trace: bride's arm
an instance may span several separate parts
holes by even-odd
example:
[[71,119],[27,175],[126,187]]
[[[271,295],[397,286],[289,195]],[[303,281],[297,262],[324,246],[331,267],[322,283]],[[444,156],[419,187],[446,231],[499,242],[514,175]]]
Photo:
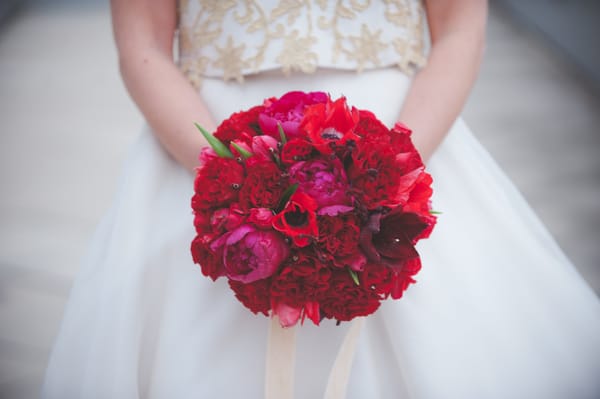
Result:
[[191,171],[198,163],[197,158],[201,148],[207,144],[193,125],[193,121],[197,121],[210,131],[214,130],[215,124],[206,107],[192,87],[178,69],[173,60],[173,40],[177,22],[176,0],[111,0],[111,6],[114,33],[119,55],[120,70],[127,89],[160,141],[167,150],[178,162]]
[[407,96],[399,118],[414,131],[413,141],[425,160],[429,159],[461,111],[477,75],[484,47],[487,12],[487,2],[483,0],[430,0],[425,2],[432,45],[427,65],[417,74]]

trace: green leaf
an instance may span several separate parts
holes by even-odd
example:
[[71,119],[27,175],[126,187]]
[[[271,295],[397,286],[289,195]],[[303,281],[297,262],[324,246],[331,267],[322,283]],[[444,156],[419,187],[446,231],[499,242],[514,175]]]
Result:
[[439,215],[443,214],[442,212],[438,211],[431,210],[428,212],[432,215]]
[[277,153],[273,152],[272,155],[272,157],[274,161],[277,165],[279,167],[281,167],[281,160]]
[[283,129],[280,123],[277,124],[277,125],[281,140],[282,145],[283,145],[287,143],[287,138]]
[[208,132],[201,126],[197,123],[194,123],[196,127],[202,134],[212,148],[217,154],[219,156],[223,158],[234,158],[230,150],[218,139]]
[[298,183],[294,183],[294,184],[287,188],[282,195],[282,197],[277,207],[276,212],[277,213],[281,212],[285,207],[287,203],[291,197],[296,191],[299,185]]
[[348,268],[349,273],[352,279],[357,286],[361,285],[360,284],[358,276],[356,272],[357,271],[351,270],[353,269]]
[[246,150],[237,144],[233,142],[232,141],[231,146],[234,148],[239,152],[243,159],[247,159],[249,158],[254,155],[250,152]]

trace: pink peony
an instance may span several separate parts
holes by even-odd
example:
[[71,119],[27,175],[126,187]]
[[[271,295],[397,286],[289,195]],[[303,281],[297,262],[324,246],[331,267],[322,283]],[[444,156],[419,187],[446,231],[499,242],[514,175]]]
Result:
[[264,134],[277,138],[280,137],[278,126],[279,123],[289,139],[294,138],[299,136],[299,131],[298,129],[304,115],[304,110],[306,106],[318,103],[324,103],[328,101],[328,94],[321,92],[314,92],[306,93],[298,91],[294,91],[285,94],[279,99],[272,102],[266,102],[264,111],[260,113],[258,117],[259,125]]
[[306,161],[301,161],[294,164],[289,168],[290,179],[290,183],[299,183],[298,190],[307,194],[313,198],[317,204],[317,209],[337,205],[350,205],[351,201],[347,194],[349,186],[347,177],[342,164],[340,160],[336,158],[332,160],[317,159]]
[[259,230],[251,225],[245,224],[215,240],[211,245],[211,249],[217,253],[221,249],[225,273],[228,278],[245,283],[249,283],[269,277],[274,273],[289,254],[289,247],[279,233],[272,231]]

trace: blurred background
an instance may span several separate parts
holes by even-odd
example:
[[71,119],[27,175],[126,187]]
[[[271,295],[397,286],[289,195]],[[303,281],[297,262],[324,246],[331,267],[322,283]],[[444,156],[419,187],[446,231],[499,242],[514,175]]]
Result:
[[[51,344],[57,332],[69,289],[92,231],[110,201],[127,148],[141,129],[142,119],[121,85],[109,18],[108,2],[97,0],[1,0],[0,9],[0,398],[37,398]],[[593,289],[600,294],[600,44],[600,1],[492,0],[486,53],[480,77],[463,115],[468,124],[525,196]]]

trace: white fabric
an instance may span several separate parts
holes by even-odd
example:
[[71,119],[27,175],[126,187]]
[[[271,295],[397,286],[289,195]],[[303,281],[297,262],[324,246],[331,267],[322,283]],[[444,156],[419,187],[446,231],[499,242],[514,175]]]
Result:
[[[358,342],[348,387],[348,398],[441,398],[445,399],[498,398],[592,399],[600,397],[600,302],[562,253],[509,181],[459,119],[428,166],[435,179],[434,208],[443,213],[431,238],[418,244],[424,267],[401,301],[387,301],[378,312],[367,319]],[[234,297],[223,279],[213,283],[192,262],[189,247],[194,235],[190,205],[193,177],[169,158],[149,131],[144,131],[129,155],[115,202],[99,227],[71,295],[48,368],[43,398],[129,399],[138,398],[264,398],[264,367],[269,319],[251,314]],[[205,81],[202,94],[217,120],[288,90],[325,90],[336,96],[346,94],[349,103],[375,112],[387,125],[394,122],[410,82],[401,72],[385,69],[360,74],[328,70],[290,79],[267,74],[248,78],[245,85],[227,84],[217,79]],[[322,398],[334,359],[349,325],[325,321],[319,328],[307,323],[297,330],[295,398]]]

